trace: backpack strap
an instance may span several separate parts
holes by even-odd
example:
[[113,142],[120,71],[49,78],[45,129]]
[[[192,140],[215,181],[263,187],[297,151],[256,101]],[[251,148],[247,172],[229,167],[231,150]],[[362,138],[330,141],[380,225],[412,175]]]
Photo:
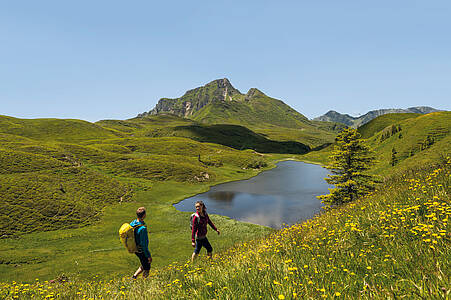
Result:
[[200,220],[200,215],[196,212],[194,213],[197,218],[197,223],[199,226]]
[[145,225],[143,224],[139,224],[134,226],[133,225],[133,230],[135,238],[135,242],[136,241],[138,232],[138,229],[143,226]]

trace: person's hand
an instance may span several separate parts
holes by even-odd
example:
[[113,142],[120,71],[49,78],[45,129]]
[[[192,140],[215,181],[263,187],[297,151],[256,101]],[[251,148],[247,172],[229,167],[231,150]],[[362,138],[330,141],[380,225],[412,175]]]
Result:
[[195,247],[195,242],[192,242],[192,247]]
[[152,257],[149,257],[148,260],[149,264],[153,263],[152,262]]
[[218,229],[217,231],[218,235],[220,235],[220,231]]

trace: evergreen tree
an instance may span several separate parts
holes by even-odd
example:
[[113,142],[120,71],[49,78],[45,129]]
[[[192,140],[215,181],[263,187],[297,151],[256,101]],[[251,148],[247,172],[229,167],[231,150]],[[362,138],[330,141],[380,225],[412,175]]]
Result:
[[396,156],[397,152],[394,146],[392,149],[391,159],[390,163],[392,167],[393,166],[397,163],[397,158]]
[[329,189],[331,194],[318,196],[325,204],[334,205],[338,205],[355,200],[357,198],[365,195],[374,190],[375,180],[373,176],[364,174],[374,163],[375,157],[368,147],[363,144],[363,140],[360,139],[360,134],[354,128],[347,128],[340,133],[337,137],[333,152],[330,157],[331,161],[329,165],[324,167],[330,170],[332,174],[324,179],[330,184],[335,185],[335,188]]

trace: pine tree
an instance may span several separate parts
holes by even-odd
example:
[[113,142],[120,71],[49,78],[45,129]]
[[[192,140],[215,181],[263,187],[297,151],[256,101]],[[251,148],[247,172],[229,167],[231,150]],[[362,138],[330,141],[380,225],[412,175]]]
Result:
[[394,146],[392,149],[391,159],[390,162],[391,166],[394,166],[397,162],[397,158],[396,156],[397,152]]
[[318,196],[325,204],[332,205],[338,205],[355,200],[359,197],[363,196],[374,190],[375,181],[374,176],[364,174],[374,163],[375,159],[373,154],[368,147],[363,144],[363,140],[360,139],[360,134],[354,128],[347,128],[340,133],[337,137],[333,152],[330,157],[331,161],[329,165],[324,167],[330,170],[332,174],[324,179],[330,184],[335,185],[335,188],[329,189],[330,194],[326,195]]

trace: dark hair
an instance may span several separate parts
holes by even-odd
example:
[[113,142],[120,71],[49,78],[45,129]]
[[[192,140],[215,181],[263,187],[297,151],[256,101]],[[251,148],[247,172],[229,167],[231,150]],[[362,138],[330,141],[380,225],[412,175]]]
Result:
[[136,212],[138,218],[141,218],[146,215],[146,211],[145,207],[139,207]]
[[202,205],[202,210],[203,214],[206,214],[206,207],[203,201],[199,200],[194,204],[198,204]]

